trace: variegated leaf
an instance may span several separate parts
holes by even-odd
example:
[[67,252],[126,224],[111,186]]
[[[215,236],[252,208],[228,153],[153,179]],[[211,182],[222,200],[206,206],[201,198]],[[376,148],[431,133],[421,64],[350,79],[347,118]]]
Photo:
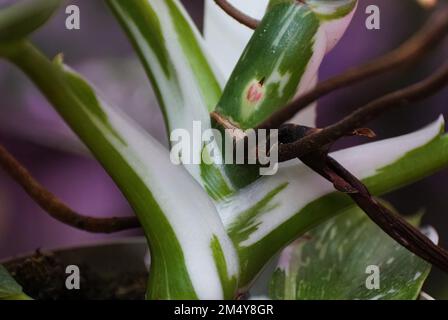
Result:
[[[276,175],[263,177],[253,184],[245,188],[229,199],[219,204],[219,211],[230,235],[238,249],[241,268],[241,286],[249,285],[267,262],[287,244],[318,224],[352,206],[352,201],[345,195],[335,191],[331,184],[298,161],[292,161],[283,165]],[[426,176],[448,165],[448,135],[442,135],[445,121],[442,118],[422,130],[399,137],[371,143],[335,152],[331,155],[363,181],[374,194],[380,195]]]
[[224,90],[223,95],[218,104],[217,111],[228,118],[240,127],[245,129],[255,127],[264,121],[273,113],[285,105],[295,96],[303,93],[312,88],[315,84],[319,67],[326,53],[331,50],[344,33],[351,20],[357,4],[357,0],[348,0],[326,1],[319,0],[302,3],[291,0],[271,0],[266,14],[248,44],[234,70]]
[[272,299],[291,300],[390,300],[417,299],[424,282],[430,271],[431,265],[413,254],[397,243],[372,222],[361,209],[354,207],[312,230],[294,244],[285,249],[280,258],[278,267],[273,276],[270,287]]
[[238,270],[238,262],[235,250],[223,227],[217,212],[211,200],[198,184],[194,181],[183,167],[173,165],[169,159],[168,151],[118,109],[108,106],[82,77],[66,67],[58,59],[54,62],[49,61],[30,44],[25,43],[17,46],[8,58],[28,75],[45,95],[59,113],[90,150],[114,180],[129,202],[138,216],[149,242],[152,256],[152,263],[148,291],[148,298],[157,299],[212,299],[233,298],[237,284]]

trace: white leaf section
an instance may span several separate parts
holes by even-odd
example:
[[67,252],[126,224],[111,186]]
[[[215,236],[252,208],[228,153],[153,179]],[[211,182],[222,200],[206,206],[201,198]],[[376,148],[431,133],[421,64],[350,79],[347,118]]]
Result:
[[321,29],[325,32],[327,40],[327,44],[326,53],[330,52],[337,44],[345,33],[350,24],[357,9],[358,3],[356,3],[356,6],[347,16],[340,19],[325,21],[321,24]]
[[[298,160],[293,160],[281,165],[276,175],[263,177],[255,183],[240,191],[234,198],[220,204],[218,209],[226,226],[230,226],[239,219],[239,214],[249,209],[262,200],[268,193],[282,185],[288,185],[275,196],[267,209],[256,216],[255,220],[250,225],[257,226],[256,231],[250,234],[249,238],[238,245],[246,248],[256,243],[300,211],[308,204],[334,191],[333,185],[310,169]],[[364,179],[375,175],[377,171],[399,160],[409,152],[425,145],[439,135],[444,123],[443,117],[441,117],[429,126],[413,133],[394,138],[366,144],[359,146],[342,150],[331,154],[333,157],[360,179]]]
[[[302,95],[315,88],[318,82],[318,75],[320,67],[325,57],[336,45],[344,35],[356,11],[356,7],[348,15],[342,18],[334,20],[323,21],[315,37],[314,49],[313,50],[314,54],[308,65],[299,85],[297,92],[296,97]],[[295,115],[289,122],[312,127],[317,127],[317,102],[310,105],[306,108]]]
[[439,235],[437,231],[434,227],[430,226],[425,226],[419,229],[425,235],[435,244],[439,244]]

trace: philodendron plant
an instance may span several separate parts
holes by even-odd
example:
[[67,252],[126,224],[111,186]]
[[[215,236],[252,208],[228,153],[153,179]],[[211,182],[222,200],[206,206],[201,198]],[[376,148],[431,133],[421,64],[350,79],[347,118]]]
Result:
[[[109,105],[87,80],[64,63],[61,54],[51,61],[26,38],[42,25],[60,5],[59,0],[35,0],[30,3],[19,3],[0,10],[0,55],[27,75],[110,175],[132,207],[146,236],[151,257],[146,299],[235,299],[247,293],[267,263],[283,251],[270,285],[270,297],[276,299],[416,299],[432,266],[395,242],[368,218],[334,182],[329,182],[306,163],[297,159],[281,163],[276,174],[260,176],[258,165],[229,165],[219,161],[176,165],[168,149],[154,139],[120,109]],[[258,128],[290,102],[313,89],[316,84],[319,67],[326,55],[336,44],[348,27],[358,5],[356,0],[304,0],[241,1],[255,12],[266,12],[254,32],[230,18],[211,0],[206,1],[205,39],[178,0],[105,0],[135,48],[147,73],[164,115],[169,134],[180,128],[192,132],[196,123],[200,123],[202,132],[212,128],[217,135],[229,124],[238,129]],[[375,195],[380,195],[427,176],[448,166],[448,138],[444,133],[444,121],[442,117],[416,132],[335,152],[331,156],[359,179]],[[7,275],[4,269],[0,269],[0,298],[26,297]],[[314,128],[315,106],[309,103],[292,121]],[[200,157],[218,141],[214,139],[208,144],[194,145],[190,153]],[[375,273],[375,265],[380,271],[381,287],[368,279],[370,270]],[[218,42],[219,49],[211,56],[208,49]],[[213,155],[223,158],[225,152]],[[15,290],[8,295],[8,286]]]

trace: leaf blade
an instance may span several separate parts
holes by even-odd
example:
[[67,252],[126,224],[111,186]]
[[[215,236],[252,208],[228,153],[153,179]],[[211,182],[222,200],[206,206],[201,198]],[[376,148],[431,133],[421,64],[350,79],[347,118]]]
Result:
[[[301,300],[350,300],[355,299],[368,300],[413,300],[417,299],[424,282],[430,271],[431,265],[408,251],[384,233],[381,229],[368,219],[367,215],[358,208],[354,207],[309,232],[306,239],[300,240],[286,249],[280,258],[280,262],[271,283],[271,296],[276,299]],[[372,279],[368,278],[373,272],[377,272],[378,279],[375,287],[370,287]],[[376,267],[370,271],[368,267]]]
[[[215,207],[207,195],[182,167],[173,165],[169,159],[168,151],[120,110],[108,105],[81,76],[65,66],[59,61],[51,62],[29,43],[19,45],[9,59],[23,70],[35,83],[67,123],[86,145],[114,180],[137,214],[147,236],[153,258],[152,272],[149,280],[148,297],[160,299],[166,298],[177,299],[220,299],[229,294],[228,284],[220,282],[238,277],[238,265],[235,250],[223,227]],[[220,277],[219,271],[222,267],[222,259],[216,260],[210,244],[215,238],[219,240],[226,262],[227,278]],[[175,197],[177,201],[170,201],[170,197]]]

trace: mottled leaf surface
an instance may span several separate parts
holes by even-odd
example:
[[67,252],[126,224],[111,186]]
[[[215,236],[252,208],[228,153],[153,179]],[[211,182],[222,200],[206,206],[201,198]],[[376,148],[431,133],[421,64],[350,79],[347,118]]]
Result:
[[[351,209],[316,228],[285,250],[280,259],[279,268],[275,271],[271,284],[271,297],[275,299],[301,300],[334,299],[369,299],[373,300],[384,299],[416,299],[430,270],[431,266],[394,241],[369,219],[358,207]],[[379,288],[372,288],[374,272],[369,266],[377,267],[379,279]]]

